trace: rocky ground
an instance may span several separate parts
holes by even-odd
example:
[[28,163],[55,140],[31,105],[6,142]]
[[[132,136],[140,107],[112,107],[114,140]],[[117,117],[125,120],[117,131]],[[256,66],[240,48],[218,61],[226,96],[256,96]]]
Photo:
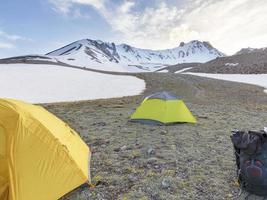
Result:
[[[136,75],[146,80],[147,88],[142,95],[122,98],[58,104],[45,105],[46,108],[67,122],[80,133],[85,142],[90,146],[92,153],[91,169],[92,181],[96,186],[95,188],[81,187],[63,197],[62,200],[111,199],[141,199],[145,200],[182,199],[214,200],[229,199],[244,199],[248,196],[244,193],[238,196],[239,190],[236,181],[236,169],[231,141],[229,136],[232,129],[259,129],[267,125],[267,95],[263,93],[263,88],[244,84],[233,83],[188,75],[165,73],[148,73]],[[151,126],[128,122],[130,116],[141,101],[143,96],[161,90],[169,90],[184,100],[187,105],[198,120],[198,124],[179,124],[168,126]],[[256,199],[250,195],[249,199]]]

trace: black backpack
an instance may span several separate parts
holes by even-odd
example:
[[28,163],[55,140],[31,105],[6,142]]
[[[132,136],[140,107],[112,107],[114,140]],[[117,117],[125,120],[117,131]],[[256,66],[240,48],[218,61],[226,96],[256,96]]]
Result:
[[263,131],[247,131],[249,132],[241,131],[232,131],[231,139],[234,146],[236,160],[238,180],[241,188],[249,192],[250,193],[262,196],[267,196],[267,133]]

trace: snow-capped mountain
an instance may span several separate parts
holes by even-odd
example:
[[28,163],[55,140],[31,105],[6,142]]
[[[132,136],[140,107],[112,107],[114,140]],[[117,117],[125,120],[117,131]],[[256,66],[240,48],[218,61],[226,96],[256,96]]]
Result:
[[154,71],[166,66],[181,63],[185,63],[198,62],[203,63],[215,59],[215,58],[224,56],[225,55],[213,47],[207,42],[202,42],[195,40],[188,43],[181,43],[177,48],[162,50],[153,50],[136,48],[126,44],[117,45],[113,43],[109,43],[98,40],[83,39],[46,54],[46,56],[54,59],[60,62],[72,65],[100,70],[111,71],[125,71],[129,72],[142,71]]

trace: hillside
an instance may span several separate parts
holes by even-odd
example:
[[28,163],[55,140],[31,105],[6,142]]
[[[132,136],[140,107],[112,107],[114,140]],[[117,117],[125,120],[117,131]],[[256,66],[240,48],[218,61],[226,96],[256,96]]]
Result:
[[249,48],[243,48],[234,54],[237,55],[250,53],[254,53],[258,52],[258,53],[263,51],[267,48],[253,48],[247,47]]
[[195,67],[189,70],[191,72],[212,73],[231,74],[260,74],[267,73],[267,51],[266,47],[261,49],[244,49],[231,56],[229,56],[217,58],[208,62]]

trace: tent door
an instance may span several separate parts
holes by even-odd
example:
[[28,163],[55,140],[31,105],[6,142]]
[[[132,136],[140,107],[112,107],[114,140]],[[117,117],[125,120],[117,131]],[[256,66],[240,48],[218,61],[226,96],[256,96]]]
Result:
[[7,200],[8,198],[8,167],[6,157],[6,135],[3,127],[0,124],[0,199],[3,200]]

